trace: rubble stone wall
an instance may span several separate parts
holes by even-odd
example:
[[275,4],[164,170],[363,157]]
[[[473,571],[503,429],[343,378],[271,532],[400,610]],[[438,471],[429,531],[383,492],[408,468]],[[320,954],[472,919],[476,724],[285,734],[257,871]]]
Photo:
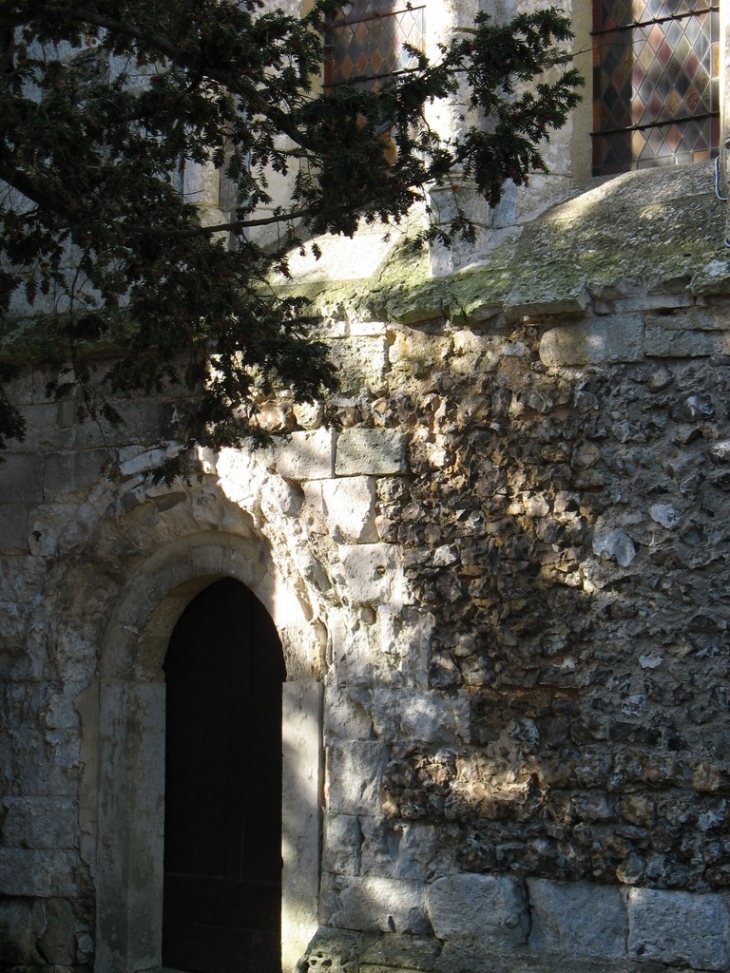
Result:
[[[501,335],[468,329],[394,328],[390,359],[401,380],[386,402],[373,403],[374,422],[408,430],[410,476],[379,482],[382,537],[398,545],[409,595],[403,617],[423,633],[398,660],[397,691],[384,691],[363,673],[360,687],[349,673],[344,691],[370,713],[376,742],[366,745],[359,774],[377,775],[375,756],[383,746],[382,793],[364,815],[362,799],[330,810],[324,886],[331,892],[326,924],[349,929],[433,935],[447,942],[477,934],[484,944],[722,969],[728,968],[726,893],[730,879],[727,631],[728,389],[730,359],[721,352],[727,337],[721,306],[708,311],[630,313],[612,321],[614,335],[633,331],[630,354],[617,341],[600,352],[613,361],[566,367],[556,364],[558,346],[572,359],[601,320],[509,326]],[[428,357],[422,381],[405,380],[407,361]],[[677,358],[666,353],[677,332],[687,339]],[[706,354],[705,338],[716,343],[717,354]]]

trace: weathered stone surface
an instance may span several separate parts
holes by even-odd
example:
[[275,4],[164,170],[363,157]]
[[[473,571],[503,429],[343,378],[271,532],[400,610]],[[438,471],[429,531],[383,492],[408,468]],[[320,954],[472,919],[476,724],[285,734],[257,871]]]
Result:
[[385,687],[375,691],[372,700],[374,725],[379,735],[391,736],[400,731],[407,738],[434,745],[443,744],[456,745],[459,739],[468,733],[469,717],[469,708],[465,700],[456,699],[445,701],[433,691],[404,691],[397,694]]
[[636,556],[636,550],[633,542],[624,530],[614,529],[597,523],[594,534],[593,545],[593,551],[598,555],[614,560],[622,567],[628,567]]
[[16,503],[30,503],[42,501],[43,496],[43,461],[41,456],[24,453],[17,453],[3,457],[3,487],[6,497]]
[[612,318],[604,317],[551,329],[544,334],[540,343],[540,358],[547,365],[569,366],[640,360],[644,357],[643,322],[638,315]]
[[52,794],[62,798],[73,799],[77,791],[79,775],[79,733],[73,730],[57,730],[47,733],[23,726],[13,730],[14,774],[19,792],[30,796]]
[[373,478],[353,476],[339,479],[318,481],[305,484],[304,488],[308,503],[319,512],[325,522],[333,540],[346,544],[375,542],[379,539],[375,522],[375,484]]
[[31,507],[27,504],[11,502],[4,504],[0,512],[0,552],[27,552],[28,548],[29,522]]
[[678,526],[680,519],[679,515],[672,504],[667,504],[655,503],[650,508],[650,515],[653,520],[668,529],[672,529]]
[[16,966],[29,965],[42,962],[37,949],[37,942],[46,925],[45,911],[41,902],[25,898],[2,898],[0,902],[0,956],[5,964]]
[[0,807],[6,812],[3,827],[3,838],[9,847],[45,849],[71,849],[77,845],[79,824],[77,807],[75,801],[69,798],[41,797],[6,797],[0,803]]
[[354,930],[422,934],[429,931],[423,904],[424,893],[422,883],[391,879],[371,877],[351,879],[338,895],[336,910],[329,921],[332,925]]
[[628,942],[630,956],[635,959],[687,966],[700,970],[726,970],[730,964],[727,947],[730,924],[724,899],[719,895],[698,895],[685,892],[674,892],[649,889],[631,889],[628,898],[629,938]]
[[289,258],[289,271],[292,276],[301,281],[324,281],[329,282],[357,278],[364,279],[370,277],[387,258],[395,243],[388,227],[376,224],[364,228],[356,237],[350,238],[339,235],[324,235],[318,238],[319,256],[306,249],[302,252],[295,250]]
[[53,956],[57,963],[72,965],[77,962],[77,921],[71,903],[62,899],[50,899],[46,904],[46,927],[42,936],[39,940],[39,949],[43,956]]
[[406,451],[406,439],[399,430],[354,428],[344,430],[337,436],[335,470],[337,476],[374,475],[395,475],[407,472]]
[[360,862],[360,873],[410,881],[424,882],[430,873],[438,853],[438,833],[436,828],[427,826],[421,821],[384,820],[379,816],[359,816],[361,831]]
[[343,548],[341,555],[342,585],[352,602],[359,605],[378,602],[382,600],[389,601],[397,597],[398,583],[397,569],[398,559],[398,552],[395,545],[381,544],[361,544]]
[[56,452],[45,461],[43,473],[43,497],[46,502],[55,502],[78,490],[87,490],[98,480],[99,474],[108,458],[108,452],[104,450],[97,450]]
[[[334,349],[333,360],[337,370],[341,393],[357,395],[361,394],[364,386],[376,394],[383,391],[387,369],[388,351],[385,337],[379,334],[373,336],[361,333],[356,339],[346,338],[336,344]],[[382,324],[376,329],[382,332]]]
[[333,470],[333,434],[330,430],[320,429],[319,430],[293,433],[289,439],[277,446],[274,455],[277,470],[284,478],[298,480],[315,480],[331,478]]
[[623,958],[627,956],[628,919],[625,896],[620,888],[600,886],[581,882],[562,884],[542,879],[528,879],[531,924],[529,938],[529,946],[539,953],[545,951],[574,956],[599,956],[609,958]]
[[[649,965],[624,960],[600,959],[588,957],[575,958],[543,952],[538,955],[523,947],[497,950],[493,943],[463,936],[456,942],[441,943],[422,939],[416,936],[402,936],[395,934],[359,933],[338,929],[321,927],[306,954],[305,961],[312,970],[334,969],[340,973],[362,970],[372,973],[376,970],[420,970],[426,973],[458,973],[462,971],[488,970],[492,973],[643,973]],[[677,973],[678,967],[662,966],[666,973]]]
[[284,969],[293,969],[316,931],[318,923],[317,897],[320,862],[319,834],[321,826],[319,809],[320,783],[323,772],[321,746],[322,686],[316,679],[292,680],[284,684],[282,696],[282,796],[281,842],[282,864],[281,929],[282,944],[281,958]]
[[380,810],[381,789],[381,780],[388,755],[382,743],[367,741],[350,741],[349,743],[333,745],[328,748],[328,777],[335,785],[331,791],[331,810],[336,813],[352,814],[365,813],[378,814]]
[[428,973],[433,970],[436,957],[440,951],[439,945],[431,938],[427,939],[420,939],[416,936],[400,936],[396,934],[379,938],[364,950],[361,960],[363,965],[416,969]]
[[75,853],[46,849],[6,848],[0,847],[0,885],[5,895],[44,898],[54,896],[76,897],[78,890],[74,874],[74,866],[78,863]]
[[708,331],[700,332],[689,330],[679,330],[675,327],[667,327],[661,319],[651,322],[647,325],[644,342],[645,351],[648,356],[671,358],[706,357],[712,355],[721,355],[730,353],[730,334]]
[[489,942],[496,946],[516,946],[526,943],[529,931],[529,916],[526,892],[523,883],[505,876],[483,875],[456,875],[436,880],[427,889],[427,911],[434,932],[439,939],[453,940],[465,935]]
[[361,847],[363,838],[360,820],[358,816],[345,814],[332,814],[327,817],[322,868],[336,874],[346,875],[359,873],[361,864]]
[[335,973],[355,973],[359,968],[360,956],[369,943],[375,940],[376,936],[369,936],[360,932],[329,928],[321,925],[307,949],[306,959],[307,967],[316,973],[331,970]]

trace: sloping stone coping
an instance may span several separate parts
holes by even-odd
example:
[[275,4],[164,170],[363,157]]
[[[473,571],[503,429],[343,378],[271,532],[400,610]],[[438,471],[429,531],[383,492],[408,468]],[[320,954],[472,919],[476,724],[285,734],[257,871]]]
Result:
[[326,315],[343,311],[358,317],[386,318],[406,325],[445,317],[455,323],[478,323],[502,314],[508,320],[550,314],[581,314],[591,308],[599,314],[619,302],[618,310],[645,310],[667,306],[667,295],[675,295],[669,304],[683,306],[710,295],[730,295],[730,251],[724,246],[726,207],[715,195],[712,164],[705,164],[632,172],[607,181],[559,205],[516,230],[513,237],[487,253],[480,262],[451,277],[429,278],[427,258],[413,253],[406,244],[391,248],[373,275],[360,279],[343,280],[341,266],[328,279],[326,261],[299,266],[295,284],[284,289],[308,296]]
[[[457,324],[478,324],[499,317],[508,321],[538,316],[639,311],[689,306],[711,295],[730,295],[730,251],[724,246],[726,207],[715,195],[712,164],[701,164],[632,172],[607,181],[551,209],[536,220],[515,229],[515,235],[486,254],[478,263],[451,277],[430,278],[427,252],[415,253],[408,242],[384,241],[383,233],[364,232],[351,241],[328,237],[320,241],[323,259],[297,260],[295,283],[277,282],[281,293],[307,296],[326,319],[346,316],[362,320],[388,320],[404,324],[446,319]],[[0,337],[0,360],[26,363],[64,354],[63,334],[51,317],[40,317],[6,322]],[[112,329],[92,350],[99,355],[114,353],[116,335],[121,338],[129,325],[119,313]]]

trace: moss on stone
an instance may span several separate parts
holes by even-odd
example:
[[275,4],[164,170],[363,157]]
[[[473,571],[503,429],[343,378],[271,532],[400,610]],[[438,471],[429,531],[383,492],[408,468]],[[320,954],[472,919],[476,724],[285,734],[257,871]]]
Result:
[[[322,317],[390,320],[407,324],[447,318],[462,325],[482,321],[499,314],[509,319],[557,314],[581,314],[593,298],[608,300],[639,294],[687,292],[689,296],[730,295],[730,253],[724,244],[727,208],[715,195],[712,165],[705,164],[640,171],[616,177],[555,207],[516,232],[515,236],[487,253],[478,264],[450,277],[430,278],[427,251],[416,252],[408,241],[384,247],[382,236],[372,238],[384,255],[373,275],[359,279],[328,281],[326,261],[318,263],[312,280],[305,273],[279,287],[282,294],[305,296]],[[45,317],[13,322],[0,337],[0,358],[25,362],[47,357],[63,350],[60,327]],[[115,329],[94,350],[100,353],[114,349]]]
[[[508,319],[549,314],[582,314],[592,298],[611,299],[636,294],[687,291],[689,295],[730,294],[730,256],[724,244],[726,207],[715,195],[712,168],[709,164],[641,171],[614,178],[558,206],[525,226],[511,239],[488,253],[477,265],[448,278],[430,279],[425,255],[413,256],[406,244],[390,252],[376,275],[364,280],[338,281],[336,285],[318,284],[314,300],[319,309],[331,304],[375,315],[385,313],[389,319],[406,324],[446,317],[461,324],[481,321],[502,312]],[[302,287],[292,286],[291,292],[306,293]]]
[[[68,360],[68,339],[64,330],[66,322],[63,316],[40,315],[32,317],[7,319],[0,324],[0,361],[18,365],[39,363],[62,362]],[[100,359],[118,354],[120,347],[130,331],[130,320],[122,313],[116,312],[107,318],[108,326],[101,337],[81,344],[80,350],[91,358]]]

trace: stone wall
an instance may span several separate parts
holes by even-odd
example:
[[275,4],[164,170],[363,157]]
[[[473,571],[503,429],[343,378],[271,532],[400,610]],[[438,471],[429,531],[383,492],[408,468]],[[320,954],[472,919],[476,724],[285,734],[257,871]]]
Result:
[[[133,754],[160,716],[160,668],[174,620],[201,586],[228,573],[244,581],[270,610],[282,640],[290,682],[323,686],[323,843],[303,846],[292,816],[289,867],[321,858],[321,893],[296,892],[322,926],[305,962],[314,969],[505,970],[558,968],[730,970],[727,890],[730,885],[727,567],[730,475],[730,266],[714,235],[721,209],[695,172],[653,177],[650,207],[643,176],[627,178],[551,213],[481,268],[439,283],[403,271],[389,254],[380,273],[359,284],[323,287],[320,303],[344,385],[328,411],[272,400],[264,414],[277,443],[269,450],[200,454],[192,482],[161,488],[144,476],[175,443],[165,437],[176,398],[120,401],[127,425],[116,431],[76,422],[73,403],[47,403],[43,369],[29,365],[15,389],[29,418],[29,433],[0,466],[1,612],[0,675],[0,969],[91,970],[125,973],[159,962],[159,932],[153,922],[159,850],[145,831],[120,844],[121,821],[155,832],[157,800]],[[605,233],[619,211],[629,229],[608,246]],[[681,206],[690,206],[686,245],[675,239]],[[674,226],[674,257],[660,229]],[[118,472],[112,481],[102,471],[110,458]]]
[[[381,802],[364,815],[360,796],[331,820],[333,857],[324,861],[333,900],[326,921],[352,929],[422,933],[432,928],[438,940],[451,941],[471,933],[492,944],[686,964],[702,969],[727,968],[725,897],[729,880],[727,694],[727,387],[729,358],[655,359],[570,370],[543,364],[559,337],[549,323],[508,329],[501,338],[465,330],[427,335],[416,329],[401,329],[391,348],[431,347],[434,370],[418,389],[400,390],[375,412],[409,428],[411,478],[380,483],[383,536],[400,547],[409,594],[405,616],[428,636],[399,661],[397,693],[348,678],[346,692],[369,712],[375,738],[387,744]],[[678,326],[677,314],[640,317],[647,333]],[[591,326],[577,323],[568,329],[579,339]]]
[[[728,617],[726,528],[730,449],[726,410],[730,358],[640,362],[573,372],[545,368],[537,351],[553,348],[555,330],[522,328],[497,341],[463,334],[454,337],[467,345],[468,388],[455,382],[453,370],[425,383],[420,394],[397,395],[391,407],[415,418],[410,454],[413,478],[400,495],[390,482],[382,498],[387,536],[400,544],[415,605],[435,618],[428,662],[428,692],[464,723],[425,720],[414,744],[401,745],[385,773],[389,807],[394,819],[439,821],[462,867],[573,880],[584,879],[706,891],[725,887],[729,879],[727,850],[718,839],[726,821],[730,763],[725,733]],[[649,317],[647,331],[667,319]]]

